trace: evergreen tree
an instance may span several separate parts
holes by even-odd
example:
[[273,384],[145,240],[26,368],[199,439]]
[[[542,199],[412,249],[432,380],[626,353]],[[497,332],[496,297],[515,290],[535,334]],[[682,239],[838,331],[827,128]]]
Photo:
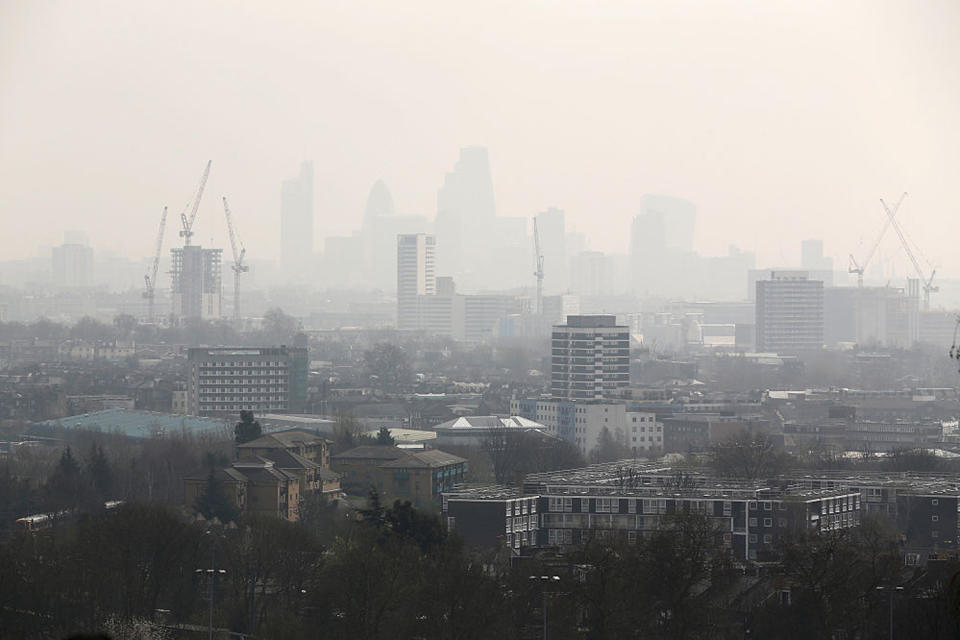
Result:
[[72,454],[70,447],[66,447],[57,465],[45,486],[49,507],[55,510],[70,509],[79,506],[82,490],[83,479],[81,475],[81,468]]
[[235,427],[235,440],[237,444],[242,444],[259,438],[262,434],[262,430],[259,422],[255,420],[253,411],[241,410],[240,415],[240,420]]
[[105,500],[112,498],[113,488],[113,473],[109,463],[101,447],[95,444],[93,444],[87,460],[86,470],[93,485],[100,497]]
[[209,473],[205,490],[196,500],[194,509],[208,519],[216,518],[225,523],[236,520],[240,514],[239,510],[230,500],[226,494],[222,483],[217,479],[215,470],[211,469]]
[[391,446],[395,445],[395,438],[391,434],[390,430],[386,427],[381,427],[377,434],[375,443],[376,445]]

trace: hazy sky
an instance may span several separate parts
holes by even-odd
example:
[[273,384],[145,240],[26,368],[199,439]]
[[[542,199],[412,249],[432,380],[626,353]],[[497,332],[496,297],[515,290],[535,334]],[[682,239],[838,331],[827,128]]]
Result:
[[[656,191],[695,200],[700,212],[695,247],[707,254],[725,253],[728,243],[758,250],[760,265],[798,261],[801,237],[824,236],[828,255],[863,254],[885,219],[877,199],[909,191],[901,221],[942,273],[960,274],[954,239],[960,171],[960,2],[843,1],[481,2],[176,2],[2,0],[0,15],[0,259],[31,256],[41,244],[58,244],[65,228],[84,228],[97,248],[116,248],[135,258],[149,252],[164,203],[177,215],[189,199],[207,158],[214,164],[197,228],[198,242],[227,247],[219,195],[228,195],[251,259],[275,256],[279,248],[279,181],[296,173],[301,159],[315,160],[317,241],[358,228],[368,190],[377,177],[386,180],[400,212],[435,215],[436,190],[464,145],[489,147],[499,215],[529,216],[553,204],[566,210],[571,224],[591,237],[591,248],[623,252],[639,195]],[[895,254],[892,232],[885,252]],[[171,223],[166,246],[177,236]]]

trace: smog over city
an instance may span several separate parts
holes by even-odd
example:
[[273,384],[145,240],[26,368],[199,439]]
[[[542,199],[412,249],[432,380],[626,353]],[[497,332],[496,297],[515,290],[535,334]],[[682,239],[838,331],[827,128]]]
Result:
[[955,241],[960,148],[960,4],[953,2],[751,0],[446,2],[157,2],[8,0],[0,4],[0,638],[196,639],[205,638],[960,638],[960,260]]

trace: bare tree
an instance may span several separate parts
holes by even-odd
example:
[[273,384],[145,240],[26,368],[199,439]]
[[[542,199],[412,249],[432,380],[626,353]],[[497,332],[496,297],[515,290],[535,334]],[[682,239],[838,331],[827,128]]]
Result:
[[745,430],[737,435],[719,443],[713,447],[713,467],[719,474],[749,479],[757,479],[776,475],[787,463],[789,458],[787,454],[777,448],[772,440],[766,435],[753,435]]

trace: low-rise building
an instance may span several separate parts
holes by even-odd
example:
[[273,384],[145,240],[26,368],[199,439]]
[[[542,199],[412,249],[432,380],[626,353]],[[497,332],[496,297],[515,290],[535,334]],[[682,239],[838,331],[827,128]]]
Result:
[[[228,500],[243,514],[262,516],[295,521],[299,518],[300,488],[298,474],[281,470],[270,460],[260,460],[236,461],[232,466],[214,470],[214,477],[223,487]],[[209,475],[204,473],[184,478],[185,505],[189,508],[195,508],[197,499],[207,491]]]
[[340,474],[343,487],[352,494],[365,495],[371,489],[375,489],[383,503],[391,503],[395,500],[409,501],[419,508],[438,508],[441,493],[464,481],[467,468],[466,459],[438,450],[410,451],[390,446],[366,445],[331,456],[331,469]]
[[741,482],[693,476],[682,479],[669,467],[627,460],[578,469],[530,475],[521,489],[484,487],[444,493],[443,512],[448,526],[453,526],[465,540],[480,546],[504,544],[520,553],[526,548],[571,547],[590,541],[635,543],[639,537],[671,525],[671,517],[687,513],[699,513],[709,518],[716,527],[718,538],[738,559],[760,560],[773,555],[782,539],[799,531],[830,531],[857,526],[860,522],[861,494],[857,489],[781,487],[761,482]]

